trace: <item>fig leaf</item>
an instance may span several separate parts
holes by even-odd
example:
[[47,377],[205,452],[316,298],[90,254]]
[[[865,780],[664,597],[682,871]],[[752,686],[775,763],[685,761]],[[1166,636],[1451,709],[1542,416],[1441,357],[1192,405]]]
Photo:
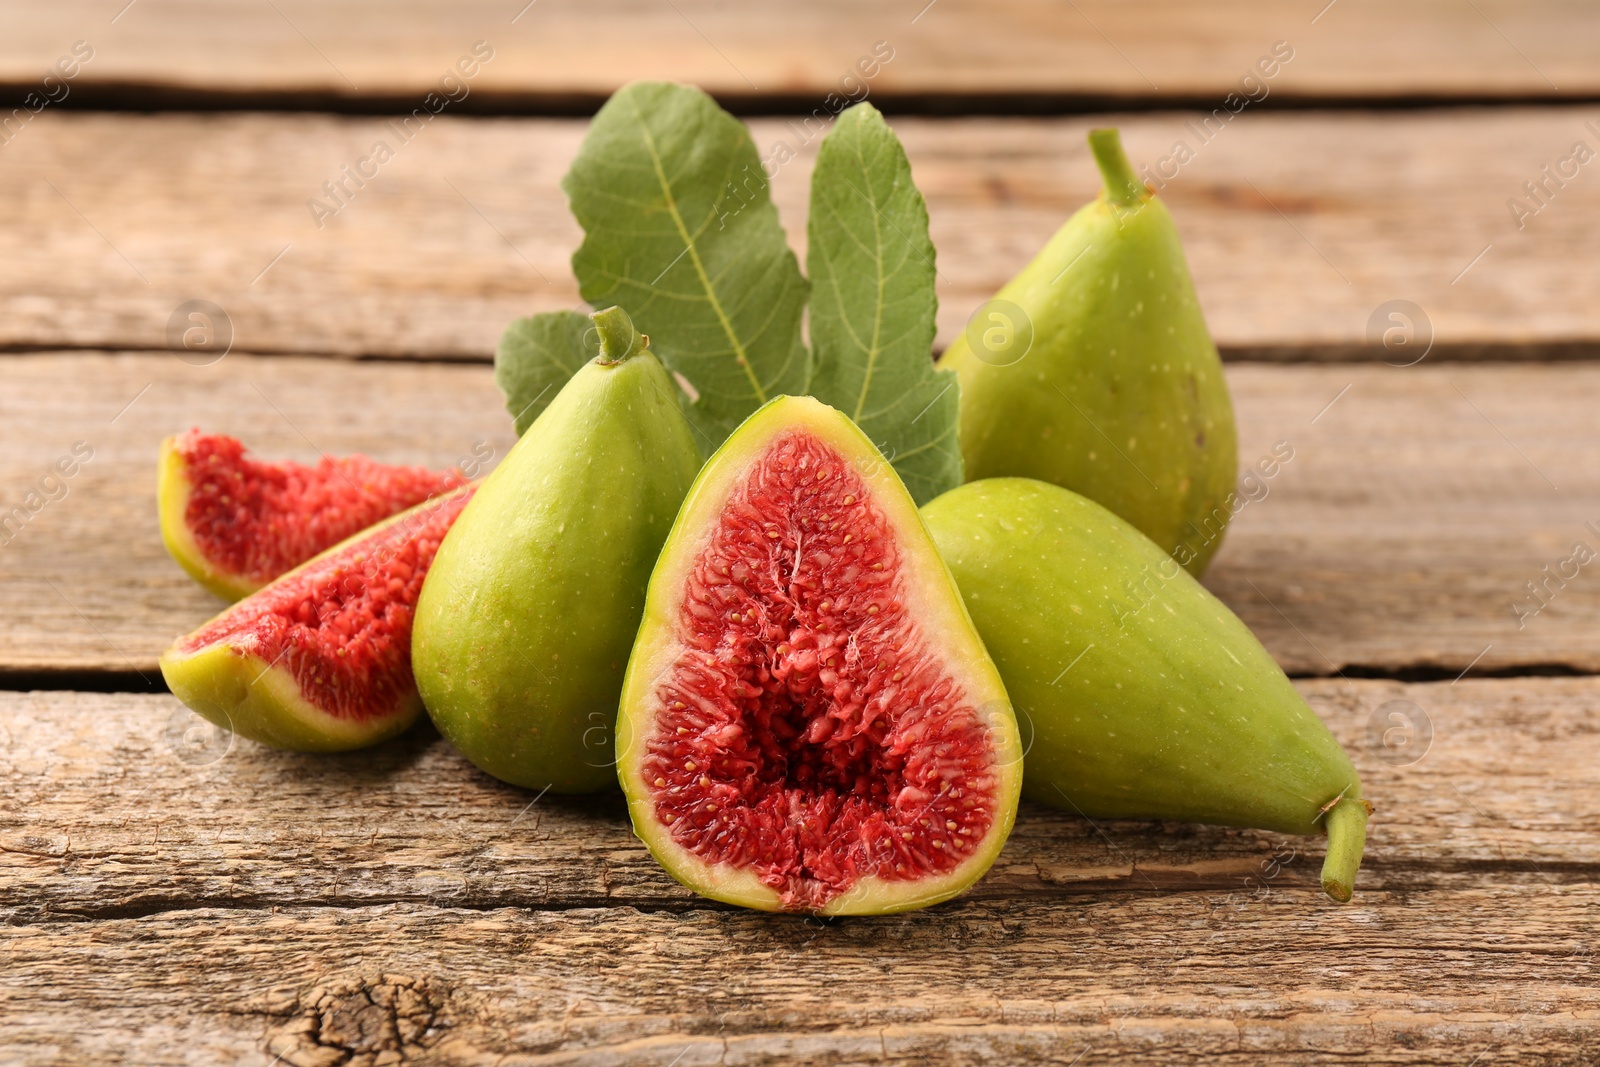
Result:
[[812,181],[808,234],[808,266],[812,287],[809,328],[816,361],[810,394],[849,415],[889,459],[919,505],[962,483],[962,458],[957,437],[958,386],[954,374],[934,369],[931,352],[936,329],[935,256],[925,202],[912,180],[910,164],[897,137],[873,106],[862,102],[844,112],[821,145]]
[[719,444],[750,413],[777,394],[805,394],[810,380],[810,357],[800,329],[808,289],[771,201],[767,177],[748,129],[698,88],[663,82],[637,82],[621,88],[598,113],[562,186],[586,237],[572,259],[581,294],[593,307],[623,306],[678,382],[686,416],[712,445]]
[[507,408],[514,420],[516,432],[521,436],[578,369],[599,353],[598,340],[591,317],[576,311],[564,310],[515,319],[505,330],[496,349],[494,362],[496,382],[505,396]]

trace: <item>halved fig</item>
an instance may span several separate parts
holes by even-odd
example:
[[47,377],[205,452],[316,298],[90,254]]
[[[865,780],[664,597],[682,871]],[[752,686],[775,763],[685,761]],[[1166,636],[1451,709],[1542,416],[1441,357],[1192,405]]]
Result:
[[220,597],[232,601],[253,593],[289,570],[372,525],[428,499],[465,484],[467,478],[457,470],[435,471],[420,467],[382,464],[362,455],[321,459],[313,466],[292,461],[268,462],[255,459],[236,438],[193,430],[167,438],[162,444],[158,477],[158,502],[162,537],[171,555],[195,580]]
[[215,724],[272,747],[304,751],[344,751],[380,742],[408,728],[422,709],[411,667],[412,626],[417,597],[440,542],[477,487],[472,483],[422,504],[337,545],[232,606],[169,648],[159,663],[171,691],[190,708]]
[[909,495],[889,464],[848,417],[808,397],[782,397],[761,408],[730,437],[697,477],[651,576],[643,622],[628,666],[618,722],[618,764],[635,831],[674,878],[707,897],[758,909],[840,914],[877,914],[928,906],[963,892],[991,866],[1012,826],[1021,782],[1022,753],[1016,723],[1002,684]]

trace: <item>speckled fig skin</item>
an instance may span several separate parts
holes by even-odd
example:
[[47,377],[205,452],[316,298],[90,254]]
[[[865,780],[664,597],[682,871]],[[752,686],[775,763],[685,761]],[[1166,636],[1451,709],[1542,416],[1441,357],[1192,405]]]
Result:
[[1220,545],[1230,514],[1238,459],[1233,414],[1220,359],[1205,324],[1173,220],[1160,200],[1135,178],[1113,130],[1096,130],[1089,139],[1106,184],[1101,196],[1071,217],[1030,264],[1009,282],[941,358],[940,366],[956,370],[960,385],[960,436],[967,480],[1019,475],[1047,481],[1084,494],[1132,523],[1198,578]]
[[1343,750],[1263,647],[1233,613],[1134,527],[1083,496],[1037,480],[1010,478],[971,482],[930,501],[921,512],[1012,698],[1025,739],[1024,796],[1092,818],[1155,818],[1257,828],[1296,834],[1329,833],[1323,885],[1333,899],[1349,900],[1363,847],[1368,813],[1357,774]]
[[702,460],[690,428],[678,408],[675,385],[620,308],[596,313],[602,355],[581,367],[483,484],[440,547],[419,599],[413,637],[413,670],[428,713],[443,735],[483,771],[515,785],[564,793],[592,792],[616,786],[612,740],[620,689],[652,565]]

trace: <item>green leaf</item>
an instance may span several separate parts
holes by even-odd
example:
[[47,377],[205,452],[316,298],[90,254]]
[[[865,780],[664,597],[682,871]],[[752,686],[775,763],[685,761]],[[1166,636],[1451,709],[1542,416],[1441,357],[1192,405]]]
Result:
[[891,461],[919,505],[962,482],[962,463],[957,434],[958,389],[954,373],[935,370],[932,359],[936,309],[934,247],[929,235],[927,206],[912,180],[909,162],[896,136],[872,105],[861,103],[844,112],[821,145],[811,187],[808,266],[812,287],[810,333],[816,361],[811,394],[851,416]]
[[699,89],[669,83],[638,82],[618,90],[596,116],[563,186],[587,236],[572,258],[581,293],[592,306],[621,305],[652,340],[652,348],[686,388],[685,413],[714,446],[761,404],[777,394],[805,394],[810,379],[810,357],[801,338],[801,318],[808,290],[771,202],[766,175],[748,130]]
[[598,339],[591,316],[569,310],[543,313],[514,320],[503,333],[495,353],[495,379],[506,398],[507,409],[513,416],[517,434],[522,434],[579,368],[599,353]]

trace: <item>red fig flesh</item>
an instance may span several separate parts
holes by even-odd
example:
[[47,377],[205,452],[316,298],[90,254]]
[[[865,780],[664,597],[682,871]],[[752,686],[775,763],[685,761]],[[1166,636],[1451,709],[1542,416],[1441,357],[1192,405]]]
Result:
[[207,589],[231,601],[250,594],[299,564],[370,526],[467,481],[460,471],[382,464],[361,455],[326,457],[311,465],[291,461],[269,462],[258,460],[235,438],[192,430],[162,442],[158,491],[162,537],[175,560]]
[[781,398],[765,406],[727,440],[692,488],[652,577],[643,625],[631,659],[619,719],[619,770],[638,834],[673,875],[703,895],[756,908],[841,914],[881,913],[925,906],[962,892],[991,865],[1010,829],[1020,786],[1021,743],[1005,692],[904,486],[865,436],[845,416],[809,398]]

